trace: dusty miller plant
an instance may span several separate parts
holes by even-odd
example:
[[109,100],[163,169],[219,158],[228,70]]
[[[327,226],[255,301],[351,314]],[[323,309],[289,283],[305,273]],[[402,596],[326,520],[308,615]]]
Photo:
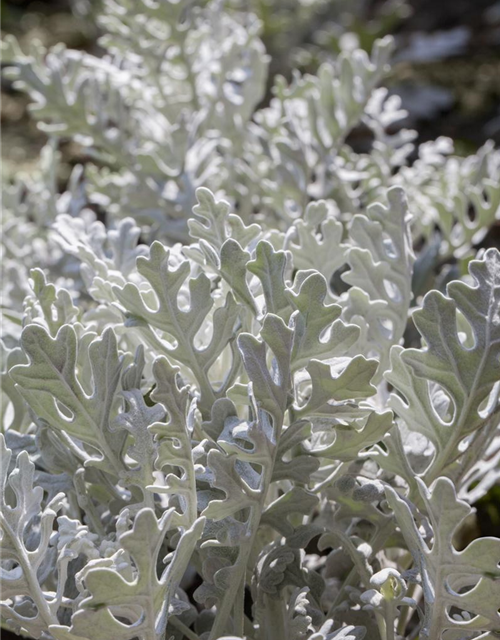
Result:
[[[201,5],[174,0],[105,1],[99,20],[104,57],[63,49],[22,51],[13,39],[5,41],[4,60],[9,77],[33,99],[33,114],[50,137],[37,171],[6,186],[4,195],[1,486],[0,500],[2,619],[4,626],[32,638],[63,640],[215,640],[222,637],[255,640],[467,640],[500,638],[500,539],[479,537],[466,545],[460,534],[474,504],[500,478],[500,252],[474,249],[500,214],[499,154],[490,143],[469,159],[456,157],[447,138],[420,146],[410,164],[414,133],[396,127],[403,115],[398,99],[377,86],[386,70],[393,41],[376,41],[371,56],[358,49],[324,62],[316,74],[275,80],[272,100],[263,108],[268,59],[259,38],[259,20],[216,2]],[[90,162],[75,168],[63,192],[58,185],[59,141],[71,137],[85,147]],[[361,126],[371,131],[371,152],[359,153],[349,142],[349,134]]]

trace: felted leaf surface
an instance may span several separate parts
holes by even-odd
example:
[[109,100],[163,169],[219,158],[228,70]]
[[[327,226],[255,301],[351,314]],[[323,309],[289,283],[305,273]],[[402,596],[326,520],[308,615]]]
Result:
[[317,496],[299,487],[295,487],[269,505],[264,512],[261,519],[261,523],[269,525],[286,537],[293,534],[294,528],[292,524],[288,521],[288,517],[294,514],[308,515],[318,502]]
[[292,314],[294,333],[294,343],[292,357],[294,371],[306,365],[313,358],[333,358],[344,354],[355,342],[359,335],[359,329],[354,325],[346,325],[340,318],[343,309],[338,305],[326,303],[328,296],[327,281],[318,272],[299,272],[301,279],[296,278],[296,285],[299,292],[289,291],[289,298],[297,311]]
[[47,282],[46,276],[41,269],[36,268],[31,270],[30,274],[33,291],[33,296],[27,298],[24,303],[25,309],[25,322],[37,322],[47,327],[51,335],[55,336],[58,330],[65,324],[72,324],[78,315],[78,308],[73,304],[69,292],[65,289],[56,288],[53,284]]
[[[92,395],[86,393],[77,377],[78,338],[72,325],[64,325],[58,332],[55,338],[51,337],[43,327],[33,324],[26,327],[23,332],[21,344],[29,359],[29,364],[16,365],[11,371],[11,375],[21,393],[36,415],[46,421],[52,429],[62,431],[100,452],[100,458],[88,451],[88,460],[113,473],[119,473],[122,467],[119,457],[123,443],[123,434],[112,434],[109,428],[110,415],[121,372],[121,362],[118,353],[115,335],[112,329],[106,330],[101,338],[97,338],[90,343],[88,354],[92,379]],[[84,344],[84,336],[79,343]]]
[[[390,487],[386,488],[387,497],[420,574],[425,602],[425,615],[421,633],[422,637],[430,640],[439,639],[446,629],[460,629],[464,633],[471,631],[497,631],[500,627],[499,603],[500,599],[500,540],[496,538],[477,538],[460,552],[454,547],[454,534],[472,510],[470,506],[457,498],[452,482],[448,478],[440,477],[429,491],[419,480],[420,492],[432,530],[432,542],[424,536],[416,523],[410,505]],[[470,615],[469,619],[458,620],[453,614],[455,607],[459,612],[467,611]]]
[[366,419],[354,421],[348,425],[344,425],[340,424],[335,426],[334,442],[326,446],[313,449],[312,453],[322,457],[345,461],[356,459],[361,451],[382,440],[384,436],[392,426],[393,415],[391,411],[386,411],[382,413],[371,412]]
[[[149,431],[154,434],[158,443],[157,454],[154,463],[157,470],[173,469],[165,476],[165,485],[150,487],[150,489],[179,497],[186,524],[192,525],[197,516],[196,480],[192,448],[192,399],[188,386],[179,386],[180,378],[178,367],[172,367],[165,357],[158,357],[153,364],[153,374],[156,381],[156,385],[151,398],[160,403],[168,414],[168,421],[158,421],[149,427]],[[180,476],[173,471],[176,466],[183,471]]]
[[227,296],[225,306],[217,308],[213,315],[213,331],[209,344],[202,348],[195,347],[195,337],[206,320],[214,302],[211,293],[210,279],[202,272],[197,277],[188,279],[189,308],[180,308],[179,294],[190,272],[189,261],[184,261],[175,269],[169,265],[169,252],[160,242],[153,242],[149,258],[143,257],[137,259],[137,269],[150,283],[156,299],[157,309],[151,307],[154,301],[149,293],[145,296],[135,284],[127,283],[124,288],[117,287],[113,288],[117,298],[128,312],[143,319],[152,326],[163,331],[176,341],[173,347],[163,347],[170,357],[188,366],[192,371],[199,384],[201,393],[201,408],[204,413],[211,402],[223,391],[214,392],[207,373],[225,347],[233,338],[238,315],[237,306],[231,294]]
[[245,225],[241,217],[230,212],[229,204],[223,200],[217,200],[213,193],[207,187],[199,187],[196,191],[196,197],[199,203],[193,207],[193,214],[198,217],[187,221],[190,235],[201,243],[209,246],[211,254],[215,256],[220,252],[222,261],[223,246],[229,238],[244,248],[253,243],[262,233],[261,227],[256,224]]
[[[265,342],[259,340],[250,334],[241,333],[238,339],[238,344],[246,371],[253,386],[253,393],[260,407],[271,414],[277,423],[282,424],[284,414],[288,404],[291,385],[290,372],[290,366],[293,332],[278,315],[267,314],[264,320],[261,335]],[[271,372],[269,371],[266,360],[266,343],[272,351],[274,358]]]
[[303,483],[308,483],[311,474],[319,468],[320,462],[304,448],[300,448],[301,444],[309,439],[311,435],[311,426],[309,422],[305,420],[295,422],[282,433],[278,445],[277,453],[274,465],[272,481],[287,480]]
[[403,189],[395,187],[387,192],[388,208],[376,203],[367,208],[367,216],[355,215],[348,232],[353,244],[346,257],[351,269],[341,277],[352,286],[344,299],[344,318],[349,322],[360,325],[364,339],[364,353],[375,353],[380,363],[378,373],[378,379],[389,366],[389,351],[392,345],[399,343],[405,329],[410,302],[412,297],[411,284],[414,256],[409,233],[408,216],[408,207]]
[[[35,465],[31,462],[26,451],[21,452],[17,458],[15,467],[9,475],[9,465],[12,451],[6,447],[4,437],[0,433],[0,521],[2,561],[3,565],[0,571],[0,584],[2,592],[2,602],[0,606],[2,617],[19,629],[38,637],[49,625],[57,622],[58,599],[55,594],[46,592],[39,582],[38,575],[43,563],[50,558],[49,545],[57,512],[62,508],[64,494],[59,493],[46,505],[42,505],[44,492],[41,486],[34,486]],[[31,598],[36,607],[34,611],[27,610],[28,615],[23,615],[23,609],[16,606],[24,595]],[[14,505],[8,497],[7,491],[12,491],[14,496]],[[35,528],[33,522],[38,519],[40,524]]]
[[[500,253],[494,249],[489,249],[482,260],[471,262],[469,268],[474,281],[472,285],[459,281],[452,282],[447,289],[447,296],[433,290],[424,299],[422,309],[414,313],[414,321],[425,341],[425,347],[421,349],[407,349],[395,348],[392,355],[392,369],[385,377],[401,394],[391,396],[391,406],[410,428],[427,436],[438,450],[430,470],[435,477],[445,465],[451,464],[458,454],[457,446],[465,436],[474,432],[484,424],[493,407],[482,406],[499,380],[500,364]],[[473,337],[473,344],[463,344],[459,330],[458,317],[460,313],[469,324]]]
[[[209,428],[221,432],[217,442],[229,453],[214,449],[208,452],[207,467],[212,475],[211,486],[223,492],[224,498],[214,497],[203,512],[204,516],[217,520],[225,519],[227,530],[221,532],[222,542],[216,535],[202,544],[204,548],[222,547],[217,556],[209,555],[206,562],[217,562],[209,575],[209,583],[204,585],[198,592],[197,598],[218,602],[222,615],[217,616],[209,638],[214,640],[222,634],[231,612],[231,608],[246,573],[248,559],[259,527],[268,487],[271,481],[278,440],[282,430],[284,417],[290,400],[291,379],[290,366],[293,332],[278,315],[266,314],[261,332],[262,341],[249,334],[240,334],[238,344],[250,383],[248,393],[252,409],[253,420],[243,421],[234,415],[234,407],[219,402],[219,408],[213,415]],[[218,419],[223,420],[224,424],[222,430],[213,423]],[[229,546],[237,546],[235,554]]]
[[286,234],[285,247],[291,251],[296,268],[302,270],[313,269],[323,275],[327,282],[331,282],[334,273],[345,264],[348,245],[342,242],[344,230],[342,224],[336,217],[335,213],[330,204],[324,201],[310,202],[305,209],[303,218],[297,220]]
[[[130,640],[135,637],[145,640],[159,640],[164,632],[170,605],[204,526],[204,518],[197,519],[193,526],[182,534],[168,565],[158,578],[159,555],[165,535],[171,526],[173,510],[166,511],[159,522],[151,509],[145,508],[137,513],[132,530],[120,535],[120,544],[134,560],[135,574],[132,580],[126,580],[114,570],[104,567],[91,567],[85,574],[84,580],[90,595],[82,601],[78,610],[73,616],[70,632],[80,636],[102,640],[113,638]],[[118,612],[119,620],[113,611]]]
[[196,190],[196,197],[199,203],[193,207],[193,212],[197,218],[190,219],[188,224],[190,235],[195,238],[204,240],[220,251],[220,249],[227,236],[226,227],[226,223],[229,212],[229,204],[223,200],[216,200],[213,193],[207,188],[201,187]]
[[157,454],[157,447],[153,440],[153,436],[149,428],[164,416],[164,409],[160,406],[148,407],[145,402],[140,389],[130,389],[122,392],[125,400],[125,410],[118,415],[113,423],[112,428],[117,429],[124,429],[133,437],[133,444],[127,448],[127,454],[136,464],[127,468],[121,475],[121,480],[128,486],[136,486],[142,491],[144,499],[151,497],[146,487],[154,482],[153,472],[155,459]]
[[368,360],[363,356],[357,356],[350,360],[340,374],[333,376],[331,366],[315,359],[311,360],[305,369],[310,374],[312,390],[307,401],[304,405],[295,408],[295,415],[299,418],[317,416],[358,417],[366,413],[359,405],[357,401],[372,396],[376,391],[370,383],[377,369],[377,362],[373,360]]
[[257,245],[255,259],[247,264],[247,270],[257,276],[261,283],[264,296],[266,313],[271,313],[283,317],[286,321],[290,313],[290,305],[285,292],[285,273],[287,265],[287,253],[283,251],[275,251],[271,243],[266,240],[262,240]]
[[237,299],[246,304],[256,316],[257,310],[254,298],[250,291],[247,281],[247,266],[250,261],[250,256],[249,252],[243,249],[239,243],[231,238],[224,242],[221,248],[220,257],[220,273],[231,287]]
[[22,430],[22,426],[28,419],[26,406],[21,395],[15,387],[15,383],[9,374],[10,370],[16,365],[25,363],[25,356],[20,347],[8,348],[4,341],[0,339],[0,387],[1,393],[0,414],[2,422],[2,431],[15,430]]

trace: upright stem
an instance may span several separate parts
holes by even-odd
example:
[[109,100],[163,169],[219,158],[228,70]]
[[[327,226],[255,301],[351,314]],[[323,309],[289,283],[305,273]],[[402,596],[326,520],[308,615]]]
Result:
[[243,578],[240,583],[237,596],[236,597],[233,610],[234,632],[235,636],[240,637],[244,636],[244,606],[245,584],[245,578]]
[[217,614],[208,640],[216,640],[224,635],[229,617],[238,593],[244,582],[248,559],[253,546],[256,534],[260,524],[261,515],[265,505],[267,489],[271,481],[274,463],[274,457],[277,447],[275,447],[275,451],[273,457],[273,464],[268,465],[263,473],[261,495],[259,501],[251,509],[251,513],[249,525],[250,536],[240,545],[238,556],[234,568],[234,573],[227,588],[222,602]]
[[[372,550],[370,557],[373,557],[380,549],[392,530],[393,525],[391,521],[377,531],[369,543]],[[336,606],[340,603],[341,595],[345,587],[354,585],[356,581],[356,577],[359,569],[358,565],[355,561],[354,565],[347,576],[336,598],[332,604],[326,616],[328,618],[332,617]],[[366,586],[368,587],[370,576],[367,575],[363,566],[360,575],[363,580],[367,580]],[[349,543],[350,539],[346,536],[344,536]],[[332,533],[337,536],[337,530]]]
[[395,640],[395,626],[394,621],[395,623],[394,608],[393,603],[387,603],[387,606],[385,608],[385,624],[386,640]]
[[59,624],[58,618],[52,611],[47,601],[36,576],[36,572],[31,565],[26,551],[21,541],[14,533],[2,514],[0,512],[0,525],[9,537],[14,548],[18,562],[22,569],[24,577],[28,585],[30,597],[31,597],[38,610],[39,614],[47,626]]
[[[367,569],[360,558],[360,554],[349,536],[339,529],[335,529],[330,532],[331,534],[339,539],[345,552],[348,553],[354,565],[354,569],[358,572],[365,587],[368,589],[369,587],[371,577]],[[386,620],[380,611],[374,611],[379,632],[382,640],[394,640],[394,619],[392,619],[392,637],[388,634]],[[379,531],[377,535],[381,532]]]
[[[409,607],[407,607],[404,612],[400,614],[397,627],[397,634],[404,636],[405,634],[406,627],[411,618],[414,610]],[[407,593],[407,597],[412,598],[414,595],[417,586],[414,582],[409,584]]]
[[245,588],[245,579],[248,561],[253,547],[260,524],[262,513],[265,507],[269,487],[271,483],[278,446],[279,436],[282,430],[283,420],[279,420],[273,427],[273,443],[272,453],[268,464],[263,465],[260,487],[260,495],[258,501],[250,508],[249,536],[240,546],[237,559],[233,567],[234,571],[215,619],[210,635],[208,640],[215,640],[224,635],[229,617],[239,590]]
[[266,640],[288,640],[283,609],[283,603],[281,598],[274,598],[267,596],[265,598],[265,606],[267,622],[266,629],[263,630],[263,637]]
[[191,640],[200,640],[199,636],[175,616],[171,616],[168,621],[169,623],[183,633],[185,637]]

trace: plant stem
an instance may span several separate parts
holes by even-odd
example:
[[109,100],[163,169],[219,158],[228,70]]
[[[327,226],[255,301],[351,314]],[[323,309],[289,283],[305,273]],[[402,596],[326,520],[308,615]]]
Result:
[[395,619],[394,613],[394,606],[390,601],[385,608],[385,622],[386,640],[395,640],[395,627],[394,623]]
[[283,603],[281,598],[274,598],[267,596],[265,599],[265,607],[267,623],[266,627],[263,631],[265,640],[287,640],[287,631],[283,611]]
[[259,500],[251,507],[248,527],[249,535],[240,546],[238,556],[233,568],[233,573],[211,630],[209,640],[216,640],[225,633],[228,619],[240,588],[244,588],[248,560],[253,548],[262,513],[265,507],[268,490],[271,483],[281,430],[282,431],[283,419],[273,426],[273,443],[272,452],[268,464],[264,464],[261,479]]
[[212,628],[209,640],[216,640],[224,634],[229,616],[233,607],[233,604],[245,577],[248,558],[251,552],[259,525],[262,512],[264,508],[265,500],[267,493],[267,488],[272,478],[273,464],[269,464],[265,469],[263,474],[261,495],[259,500],[251,509],[251,513],[249,526],[250,536],[241,544],[236,562],[234,566],[234,572],[237,576],[231,580],[226,591]]
[[[404,636],[405,634],[406,627],[414,611],[414,609],[407,607],[404,613],[400,615],[397,626],[397,634]],[[410,583],[408,589],[407,593],[407,597],[412,598],[416,587],[416,583]]]
[[244,633],[244,606],[245,584],[245,579],[243,579],[240,584],[234,605],[233,610],[234,634],[238,637],[242,637]]
[[36,572],[31,565],[26,551],[21,541],[14,533],[2,514],[0,512],[0,526],[9,537],[14,548],[19,564],[23,570],[23,574],[29,589],[29,594],[37,608],[40,615],[47,626],[60,624],[57,617],[52,611],[47,601],[36,576]]
[[185,637],[191,640],[200,640],[199,636],[175,616],[171,616],[168,621],[169,623],[183,633]]

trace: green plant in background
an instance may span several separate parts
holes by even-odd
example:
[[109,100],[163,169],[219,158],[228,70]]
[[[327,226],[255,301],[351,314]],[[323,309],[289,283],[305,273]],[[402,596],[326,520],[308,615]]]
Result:
[[[295,75],[290,83],[277,77],[269,106],[262,107],[269,60],[259,36],[261,25],[253,15],[215,1],[201,7],[182,1],[107,2],[99,18],[103,58],[58,47],[24,52],[9,38],[3,52],[9,76],[32,97],[33,114],[50,137],[37,172],[6,187],[4,198],[4,334],[2,343],[1,530],[2,619],[5,626],[30,637],[63,640],[136,640],[245,638],[249,640],[418,639],[437,640],[493,639],[500,635],[500,539],[479,537],[461,549],[458,535],[472,509],[500,477],[500,252],[474,250],[500,214],[499,154],[490,143],[470,158],[457,158],[448,139],[421,145],[412,164],[414,132],[396,129],[403,115],[398,99],[378,86],[389,64],[392,39],[376,40],[371,53],[347,49],[322,63],[316,75]],[[58,143],[70,137],[85,147],[90,162],[74,169],[64,193],[57,188]],[[360,154],[349,141],[360,125],[371,131],[371,150]],[[456,262],[463,274],[441,291],[432,290]]]

